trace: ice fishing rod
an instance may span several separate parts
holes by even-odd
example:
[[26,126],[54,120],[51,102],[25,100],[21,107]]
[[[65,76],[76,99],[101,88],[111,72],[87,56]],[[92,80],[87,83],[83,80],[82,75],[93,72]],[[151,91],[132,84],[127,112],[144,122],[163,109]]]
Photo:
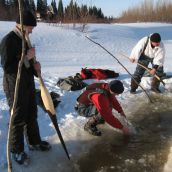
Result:
[[127,72],[132,78],[138,86],[142,87],[141,88],[145,93],[151,103],[153,103],[152,99],[151,98],[144,88],[137,82],[133,76],[121,62],[110,52],[104,47],[99,43],[96,42],[87,36],[85,36],[87,39],[100,47],[113,57]]
[[[156,74],[152,76],[156,77],[165,87],[165,84],[163,80],[157,75]],[[150,69],[149,69],[143,65],[138,62],[135,63],[137,64],[146,70],[150,73]],[[126,55],[122,53],[119,54],[128,59],[130,58]]]
[[[70,160],[70,157],[66,146],[63,138],[59,128],[57,120],[56,113],[52,99],[50,94],[47,89],[43,80],[40,72],[37,72],[37,73],[39,80],[41,93],[41,97],[47,113],[48,113],[49,116],[52,122],[57,133],[64,150],[69,160]],[[29,48],[33,48],[32,47],[28,34],[27,35],[26,33],[25,38],[28,44]],[[36,63],[36,60],[35,61]]]
[[25,44],[24,37],[23,20],[23,14],[22,1],[20,0],[18,0],[19,8],[20,21],[21,25],[22,39],[22,49],[21,58],[19,62],[17,74],[15,88],[14,95],[14,99],[12,107],[10,114],[9,126],[8,130],[7,143],[7,160],[8,168],[8,172],[12,172],[12,166],[11,153],[10,148],[11,150],[11,135],[12,123],[14,119],[14,112],[16,108],[18,97],[18,93],[20,81],[21,76],[22,66],[24,61],[25,53]]

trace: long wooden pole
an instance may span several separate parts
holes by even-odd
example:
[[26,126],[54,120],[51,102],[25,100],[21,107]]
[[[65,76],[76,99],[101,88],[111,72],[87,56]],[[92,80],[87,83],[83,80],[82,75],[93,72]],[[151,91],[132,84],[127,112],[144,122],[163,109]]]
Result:
[[97,44],[99,46],[114,58],[127,72],[133,79],[137,84],[137,85],[141,87],[141,88],[145,93],[151,103],[153,103],[153,102],[149,95],[143,87],[135,80],[133,76],[121,62],[111,53],[104,47],[100,44],[96,42],[90,38],[86,36],[85,35],[86,38],[95,44]]
[[[61,133],[57,122],[56,113],[52,99],[49,92],[48,91],[46,87],[42,78],[41,73],[37,72],[40,84],[41,96],[43,102],[46,110],[51,120],[58,135],[61,143],[66,154],[69,160],[70,160],[70,157],[66,146]],[[25,36],[27,43],[30,49],[32,46],[28,35],[26,34]]]
[[18,0],[19,8],[20,20],[22,36],[22,50],[21,59],[18,66],[18,70],[16,80],[14,96],[13,106],[12,106],[10,118],[9,125],[7,140],[7,158],[8,168],[8,172],[12,172],[12,164],[10,148],[11,142],[11,134],[12,124],[14,116],[14,113],[15,111],[18,98],[18,93],[20,81],[21,75],[22,66],[24,61],[25,53],[25,43],[24,38],[23,21],[23,14],[22,1],[20,0]]
[[[163,80],[157,75],[155,73],[154,77],[156,77],[165,87],[165,84]],[[135,63],[137,64],[143,68],[150,73],[150,70],[146,67],[138,62]],[[120,53],[122,56],[127,58],[128,59],[130,58],[126,55],[122,53]]]

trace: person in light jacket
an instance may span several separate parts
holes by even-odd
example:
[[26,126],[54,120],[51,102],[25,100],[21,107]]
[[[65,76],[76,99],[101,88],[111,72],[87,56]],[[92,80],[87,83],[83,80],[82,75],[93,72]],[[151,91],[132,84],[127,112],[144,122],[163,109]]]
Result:
[[[165,55],[165,50],[163,42],[161,41],[161,37],[159,33],[154,33],[150,35],[150,36],[142,38],[135,46],[132,51],[130,56],[130,60],[132,63],[137,62],[141,64],[147,68],[150,62],[152,65],[152,70],[151,68],[150,73],[151,75],[155,75],[155,74],[161,78],[163,76],[164,70],[163,72],[163,67]],[[133,76],[134,76],[134,79],[131,79],[131,88],[130,93],[134,94],[135,92],[136,94],[136,89],[138,88],[138,84],[136,84],[141,82],[142,75],[143,77],[145,70],[142,66],[137,65],[136,69]],[[157,93],[161,93],[160,88],[159,90],[160,81],[155,77],[153,77],[151,84],[151,90]],[[137,83],[133,80],[135,79],[137,82]]]

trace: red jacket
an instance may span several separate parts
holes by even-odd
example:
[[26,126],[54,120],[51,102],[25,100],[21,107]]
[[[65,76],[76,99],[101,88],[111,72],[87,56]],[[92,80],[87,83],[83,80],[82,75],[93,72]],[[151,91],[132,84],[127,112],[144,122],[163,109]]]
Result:
[[[94,104],[100,114],[108,124],[115,128],[121,129],[123,127],[119,120],[114,117],[112,113],[112,108],[113,108],[120,113],[124,111],[123,110],[115,96],[110,93],[109,87],[107,83],[96,83],[88,86],[87,85],[86,91],[82,93],[78,99],[78,101],[79,103],[88,105],[89,104]],[[97,91],[96,93],[96,88],[103,90],[109,94],[106,95]]]
[[[99,80],[108,78],[107,74],[105,74],[104,70],[100,69],[82,69],[81,71],[81,75],[83,79],[98,79]],[[88,77],[88,73],[83,72],[85,71],[89,71],[89,75]]]

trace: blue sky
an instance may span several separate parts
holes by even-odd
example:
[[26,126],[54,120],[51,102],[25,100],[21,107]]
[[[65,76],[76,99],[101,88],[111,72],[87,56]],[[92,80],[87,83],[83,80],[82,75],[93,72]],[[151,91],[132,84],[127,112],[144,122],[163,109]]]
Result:
[[[137,5],[139,5],[140,2],[143,2],[143,0],[74,0],[79,3],[77,4],[81,3],[86,4],[90,6],[92,5],[90,4],[95,5],[100,8],[101,8],[104,14],[104,15],[109,16],[113,16],[115,17],[120,15],[122,11],[128,9],[130,7]],[[65,6],[69,4],[70,0],[63,0],[63,5]],[[48,4],[51,4],[49,3],[53,0],[47,0]],[[57,6],[58,4],[58,0],[56,0]]]

